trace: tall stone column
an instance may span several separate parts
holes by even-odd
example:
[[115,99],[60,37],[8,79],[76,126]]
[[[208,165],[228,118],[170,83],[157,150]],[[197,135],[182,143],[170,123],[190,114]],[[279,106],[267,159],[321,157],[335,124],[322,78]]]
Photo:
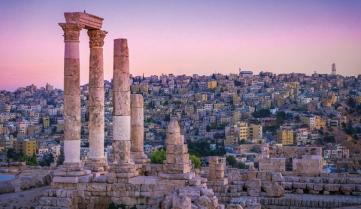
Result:
[[103,51],[104,39],[107,33],[108,32],[96,29],[88,30],[90,52],[89,73],[89,140],[89,158],[85,165],[93,171],[103,171],[105,166],[104,147],[104,81],[103,58]]
[[64,58],[64,159],[64,165],[68,165],[72,164],[73,166],[78,164],[81,168],[80,153],[80,142],[81,120],[80,90],[80,74],[79,51],[79,38],[80,32],[82,28],[80,25],[71,23],[60,23],[59,25],[61,26],[64,32],[65,51]]
[[119,163],[127,163],[131,162],[130,151],[131,144],[130,139],[131,132],[130,103],[130,91],[129,68],[129,56],[127,43],[127,39],[115,39],[114,44],[113,87],[112,92],[113,90],[113,144],[114,162]]
[[112,90],[113,94],[113,141],[112,145],[113,149],[113,163],[110,170],[115,174],[117,178],[128,178],[136,176],[137,173],[135,165],[131,158],[130,150],[131,148],[131,121],[130,112],[131,114],[130,105],[130,90],[129,67],[129,56],[127,43],[127,39],[115,39],[114,43],[113,88]]
[[134,162],[138,164],[142,164],[148,161],[147,157],[144,153],[144,100],[142,95],[140,94],[131,94],[131,155]]

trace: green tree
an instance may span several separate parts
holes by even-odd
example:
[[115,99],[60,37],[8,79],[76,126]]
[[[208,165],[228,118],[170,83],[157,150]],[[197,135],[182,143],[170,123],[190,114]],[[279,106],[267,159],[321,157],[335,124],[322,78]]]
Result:
[[230,155],[231,156],[227,156],[226,159],[228,165],[234,168],[245,169],[246,167],[246,165],[242,162],[238,162],[235,157]]
[[237,161],[235,157],[230,155],[226,157],[226,160],[227,164],[231,166],[232,167],[236,167],[237,163]]
[[268,117],[272,114],[271,113],[269,109],[261,109],[252,113],[253,117],[257,118],[261,118]]
[[33,156],[30,157],[26,156],[25,155],[25,160],[27,165],[34,166],[38,165],[37,158],[36,160],[36,156],[34,153]]
[[151,154],[150,159],[151,157],[151,163],[158,164],[163,164],[163,161],[166,160],[166,151],[163,149],[159,150],[157,150],[152,153]]
[[190,155],[190,159],[194,168],[199,169],[201,166],[201,162],[200,158],[195,155]]
[[284,120],[285,122],[286,117],[286,113],[283,111],[279,111],[278,113],[277,111],[276,118],[277,124],[279,125],[283,124]]
[[44,155],[43,158],[39,163],[40,166],[50,166],[50,164],[54,162],[54,158],[52,154],[53,153],[48,153]]
[[18,153],[14,150],[16,149],[10,148],[7,150],[7,158],[12,160],[16,161],[20,160],[22,156],[20,156],[22,155]]
[[208,147],[210,147],[210,143],[209,142],[205,140],[200,140],[202,141],[198,141],[192,142],[191,140],[188,144],[189,153],[198,156],[202,157],[207,156],[213,156],[224,155],[225,153],[224,147],[221,145],[217,144],[217,146],[215,150],[212,150]]

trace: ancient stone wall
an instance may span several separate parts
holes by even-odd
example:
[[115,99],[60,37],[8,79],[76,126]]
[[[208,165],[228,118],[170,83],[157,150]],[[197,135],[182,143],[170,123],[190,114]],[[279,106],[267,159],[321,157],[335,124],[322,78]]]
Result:
[[294,158],[292,161],[293,173],[297,174],[301,174],[318,175],[322,172],[322,166],[323,168],[322,160],[322,156],[312,155],[310,156],[303,156],[302,158],[298,159],[299,158]]
[[262,171],[269,171],[280,172],[284,172],[286,167],[286,162],[285,158],[264,158],[259,160],[259,170]]
[[282,185],[287,192],[292,193],[305,194],[303,193],[314,194],[322,194],[329,195],[327,194],[352,195],[356,195],[361,196],[361,175],[339,174],[322,174],[319,176],[296,176],[294,175],[284,176],[284,182],[282,182]]

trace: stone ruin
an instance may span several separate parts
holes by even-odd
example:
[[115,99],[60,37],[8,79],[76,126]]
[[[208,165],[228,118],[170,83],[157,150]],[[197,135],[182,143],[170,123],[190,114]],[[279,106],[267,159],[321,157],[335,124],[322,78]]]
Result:
[[[66,22],[59,24],[64,32],[65,52],[64,57],[64,121],[65,125],[64,136],[64,163],[55,170],[50,189],[39,199],[38,209],[63,208],[107,208],[110,203],[126,208],[215,208],[222,208],[212,190],[207,188],[206,179],[195,175],[189,158],[188,149],[181,134],[179,125],[176,120],[171,120],[168,127],[166,144],[167,152],[165,162],[158,172],[153,171],[157,166],[149,168],[149,160],[144,153],[144,104],[142,95],[130,93],[129,53],[126,39],[114,39],[113,100],[113,135],[111,159],[107,161],[104,155],[104,95],[103,44],[107,32],[101,30],[103,19],[86,13],[74,13],[65,13]],[[80,89],[79,36],[82,29],[88,29],[90,53],[89,86],[89,158],[83,163],[80,159]],[[157,175],[141,175],[145,173],[157,173]]]
[[[90,208],[102,209],[108,208],[109,204],[115,204],[121,208],[204,209],[219,209],[223,208],[236,209],[281,208],[335,208],[343,206],[361,205],[361,199],[356,196],[361,194],[361,176],[332,176],[302,177],[283,172],[246,170],[226,168],[225,158],[213,156],[209,158],[209,168],[203,168],[199,175],[193,170],[186,145],[178,123],[175,119],[171,120],[168,126],[166,140],[166,159],[163,165],[150,164],[148,159],[143,150],[144,130],[144,104],[142,95],[130,94],[129,65],[129,53],[126,39],[114,39],[113,96],[113,126],[112,157],[107,161],[104,156],[104,123],[103,46],[106,32],[101,30],[103,19],[86,13],[65,13],[66,22],[59,24],[64,32],[65,51],[64,68],[64,119],[65,123],[64,138],[64,150],[65,162],[54,171],[51,187],[43,194],[38,203],[37,209]],[[89,99],[89,158],[83,163],[80,159],[80,90],[79,37],[81,29],[87,29],[90,40]],[[299,196],[312,193],[312,197]],[[265,168],[269,166],[269,162],[265,162]],[[333,197],[329,194],[335,194],[337,198]]]

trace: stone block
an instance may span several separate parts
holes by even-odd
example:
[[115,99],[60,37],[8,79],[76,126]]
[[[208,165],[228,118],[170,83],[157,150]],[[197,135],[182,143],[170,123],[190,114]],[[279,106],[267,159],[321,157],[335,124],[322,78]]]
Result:
[[269,182],[262,182],[262,189],[266,192],[266,196],[269,197],[279,197],[283,196],[284,192],[284,189],[279,183],[275,182],[267,181]]
[[277,182],[283,182],[285,180],[281,173],[277,172],[273,172],[275,173],[272,173],[272,181]]
[[351,193],[349,192],[355,191],[355,184],[341,184],[340,189],[342,192],[346,192]]
[[87,186],[87,191],[93,192],[95,191],[99,192],[103,192],[107,191],[107,184],[105,183],[89,183]]
[[[129,118],[131,113],[130,106],[130,91],[122,91],[116,92],[118,91],[113,91],[113,115],[116,116],[129,116]],[[130,124],[130,119],[129,121],[129,126]]]
[[52,181],[54,183],[66,183],[75,184],[79,182],[79,181],[78,177],[67,177],[55,176]]
[[281,184],[285,190],[292,190],[292,182],[281,182]]
[[318,191],[322,191],[324,187],[323,188],[323,184],[313,184],[313,190]]
[[306,184],[304,183],[300,183],[294,182],[293,184],[293,188],[298,189],[306,189]]
[[338,192],[340,188],[340,184],[324,184],[324,190],[328,192]]

